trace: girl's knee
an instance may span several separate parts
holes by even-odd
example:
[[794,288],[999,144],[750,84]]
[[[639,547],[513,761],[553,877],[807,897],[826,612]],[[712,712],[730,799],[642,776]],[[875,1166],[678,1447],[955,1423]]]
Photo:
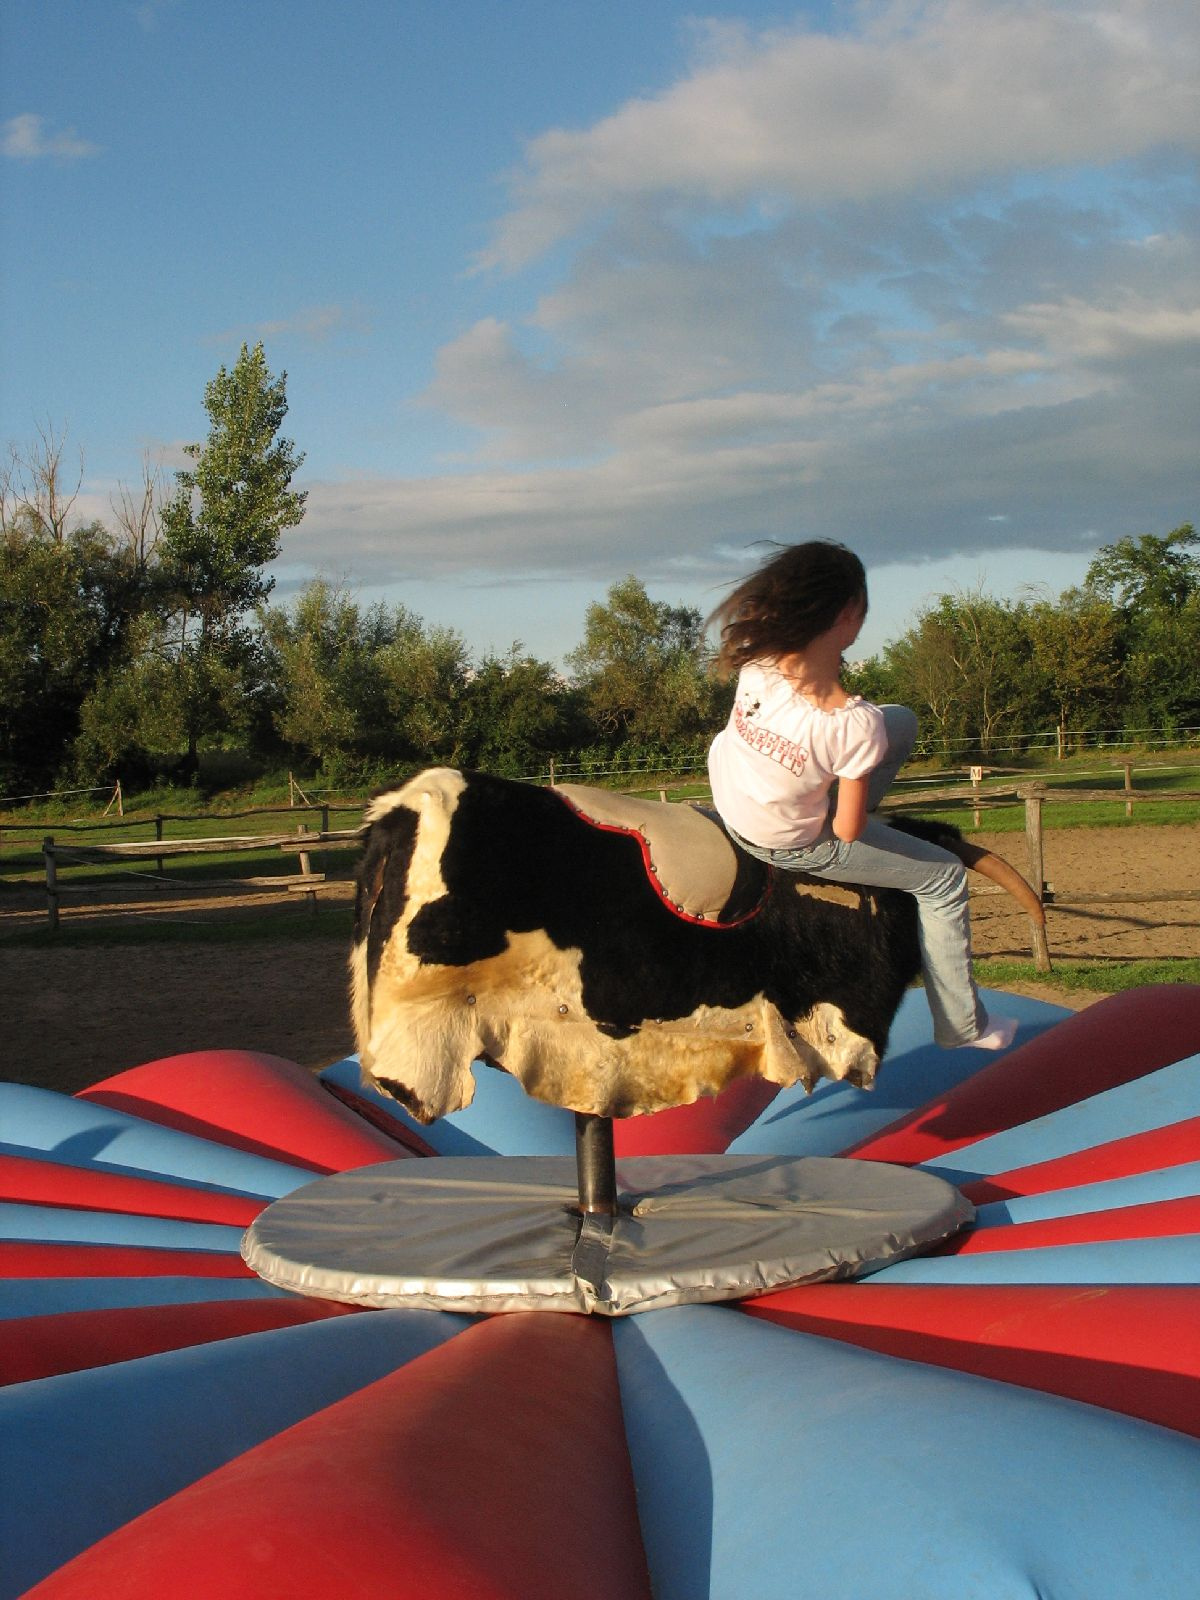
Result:
[[931,874],[925,890],[919,897],[938,907],[957,909],[967,903],[968,895],[967,871],[963,863],[956,858],[951,857]]
[[918,720],[914,712],[907,706],[896,704],[886,704],[879,707],[883,715],[889,743],[889,749],[893,751],[903,747],[907,752],[915,744],[918,732]]

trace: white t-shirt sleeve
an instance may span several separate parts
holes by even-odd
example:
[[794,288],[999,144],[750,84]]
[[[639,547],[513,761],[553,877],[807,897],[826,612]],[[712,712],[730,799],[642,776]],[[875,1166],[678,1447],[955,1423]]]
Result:
[[865,701],[847,706],[836,722],[836,732],[831,734],[830,769],[835,777],[853,779],[865,777],[882,762],[888,752],[888,740],[883,715],[877,707]]

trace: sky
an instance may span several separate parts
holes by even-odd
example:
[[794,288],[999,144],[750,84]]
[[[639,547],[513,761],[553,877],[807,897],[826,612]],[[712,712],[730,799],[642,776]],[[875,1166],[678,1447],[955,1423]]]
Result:
[[870,571],[872,611],[857,651],[874,654],[936,594],[979,587],[1011,600],[1080,582],[1098,546],[1197,519],[1199,11],[1193,0],[901,0],[694,9],[660,0],[0,0],[0,441],[24,446],[50,424],[84,457],[79,513],[104,518],[147,454],[169,476],[205,431],[204,384],[258,339],[286,386],[308,508],[273,569],[281,602],[316,574],[461,631],[478,655],[514,644],[554,661],[582,640],[586,607],[631,572],[655,598],[708,610],[775,542],[834,537],[859,551]]

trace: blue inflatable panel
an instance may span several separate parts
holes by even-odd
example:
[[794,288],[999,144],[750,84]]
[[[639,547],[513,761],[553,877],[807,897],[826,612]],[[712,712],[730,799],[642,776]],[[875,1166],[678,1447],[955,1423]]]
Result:
[[570,1111],[538,1101],[527,1095],[518,1080],[505,1072],[476,1061],[473,1067],[476,1086],[475,1097],[470,1105],[444,1119],[452,1127],[453,1135],[467,1139],[474,1145],[501,1155],[552,1155],[575,1154],[575,1117]]
[[0,1497],[0,1545],[5,1553],[0,1595],[15,1596],[98,1539],[235,1456],[444,1342],[469,1324],[464,1317],[401,1310],[346,1317],[203,1345],[0,1390],[0,1456],[5,1487]]
[[1048,1218],[1078,1215],[1200,1195],[1200,1162],[1191,1162],[1125,1177],[986,1204],[977,1208],[975,1222],[976,1229],[1016,1224]]
[[443,1156],[574,1154],[574,1120],[571,1112],[531,1099],[514,1077],[478,1061],[472,1065],[477,1089],[471,1105],[427,1126],[417,1122],[396,1100],[372,1086],[364,1085],[357,1056],[352,1055],[323,1070],[320,1076],[362,1097],[415,1134]]
[[1193,1439],[1077,1403],[955,1372],[903,1361],[745,1318],[726,1308],[696,1306],[650,1313],[613,1324],[628,1440],[638,1486],[638,1508],[656,1599],[795,1600],[800,1596],[856,1596],[871,1600],[963,1600],[1038,1595],[1064,1600],[1194,1600],[1200,1566],[1200,1445]]
[[1200,1284],[1200,1235],[1184,1235],[1104,1241],[1026,1249],[992,1251],[951,1256],[930,1256],[897,1262],[857,1281],[864,1286],[891,1283],[964,1284]]
[[[973,1076],[993,1057],[971,1048],[944,1050],[931,1043],[928,1007],[922,989],[907,991],[892,1027],[889,1048],[874,1088],[867,1092],[843,1083],[822,1082],[810,1096],[799,1086],[784,1090],[730,1146],[728,1152],[800,1155],[834,1155],[891,1125],[904,1115]],[[1012,1049],[1016,1049],[1070,1014],[1062,1008],[1019,996],[981,990],[990,1011],[1017,1017],[1020,1024]]]
[[1195,1055],[1040,1117],[948,1152],[944,1160],[922,1163],[927,1169],[956,1183],[1054,1159],[1200,1115],[1200,1055]]
[[99,1104],[31,1086],[0,1083],[0,1125],[4,1130],[7,1150],[14,1154],[41,1153],[63,1164],[200,1181],[253,1196],[275,1199],[314,1179],[313,1172],[152,1123]]
[[295,1298],[287,1292],[258,1279],[183,1276],[181,1261],[181,1274],[143,1277],[94,1277],[0,1279],[0,1320],[92,1310],[119,1309],[142,1306],[193,1303],[226,1299]]
[[239,1253],[243,1230],[239,1227],[61,1207],[9,1203],[0,1205],[0,1239],[137,1246]]

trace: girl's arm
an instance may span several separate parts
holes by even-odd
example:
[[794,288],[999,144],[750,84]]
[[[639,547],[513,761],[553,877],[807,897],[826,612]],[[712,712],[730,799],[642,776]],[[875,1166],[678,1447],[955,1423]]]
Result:
[[864,777],[852,779],[843,777],[838,780],[837,803],[831,827],[835,836],[844,842],[851,842],[860,836],[866,826],[867,808],[868,778]]

